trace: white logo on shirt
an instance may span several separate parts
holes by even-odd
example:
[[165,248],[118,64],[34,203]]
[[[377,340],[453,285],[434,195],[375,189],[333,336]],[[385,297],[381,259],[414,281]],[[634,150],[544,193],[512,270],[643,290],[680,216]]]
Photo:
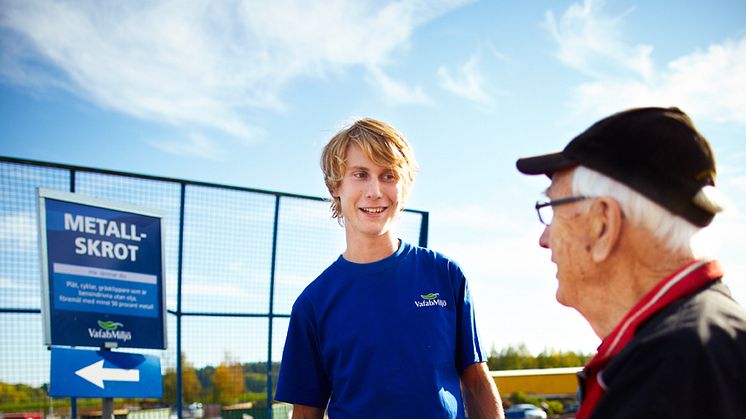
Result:
[[448,302],[439,298],[439,293],[430,293],[419,296],[423,299],[421,300],[415,300],[414,303],[418,308],[435,306],[446,307]]

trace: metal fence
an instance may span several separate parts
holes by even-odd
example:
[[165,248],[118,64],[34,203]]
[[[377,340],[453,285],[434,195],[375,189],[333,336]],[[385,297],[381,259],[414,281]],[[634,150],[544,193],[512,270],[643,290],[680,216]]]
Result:
[[[37,187],[58,190],[155,209],[164,214],[163,226],[168,342],[168,350],[127,350],[160,357],[164,381],[164,398],[156,401],[118,400],[118,408],[169,407],[178,415],[231,416],[253,408],[252,416],[272,417],[273,392],[292,305],[300,291],[344,250],[344,231],[329,217],[328,201],[315,197],[19,159],[0,157],[0,417],[11,412],[36,412],[43,416],[84,416],[97,405],[94,400],[52,400],[46,395],[50,374],[50,353],[43,344],[41,310],[41,275],[38,232]],[[428,212],[405,210],[397,226],[397,235],[407,242],[427,246]]]

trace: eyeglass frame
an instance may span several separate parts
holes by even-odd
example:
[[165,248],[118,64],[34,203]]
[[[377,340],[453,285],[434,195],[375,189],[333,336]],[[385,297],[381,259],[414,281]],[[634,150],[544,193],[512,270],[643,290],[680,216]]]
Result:
[[[559,199],[546,201],[540,200],[536,201],[535,207],[539,220],[543,225],[547,226],[551,225],[551,220],[549,223],[545,222],[545,221],[541,214],[541,209],[547,207],[553,208],[554,207],[576,202],[577,202],[591,198],[592,197],[581,195],[576,195],[578,196],[573,196]],[[554,214],[552,214],[552,221],[554,217]]]

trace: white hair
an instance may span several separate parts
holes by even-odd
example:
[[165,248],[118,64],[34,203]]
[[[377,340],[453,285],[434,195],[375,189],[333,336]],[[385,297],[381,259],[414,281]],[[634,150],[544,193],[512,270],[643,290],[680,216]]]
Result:
[[696,250],[693,244],[693,238],[703,229],[676,215],[634,190],[625,185],[598,172],[583,166],[578,166],[574,171],[572,181],[573,193],[591,197],[609,196],[615,199],[619,204],[625,216],[632,225],[640,226],[648,230],[670,250],[674,252],[686,252],[696,256]]

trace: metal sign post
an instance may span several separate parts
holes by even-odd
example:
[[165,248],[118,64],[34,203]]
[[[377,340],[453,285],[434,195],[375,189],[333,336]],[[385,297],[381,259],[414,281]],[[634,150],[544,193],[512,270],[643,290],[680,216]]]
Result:
[[114,409],[113,398],[103,398],[102,401],[102,419],[114,419]]

